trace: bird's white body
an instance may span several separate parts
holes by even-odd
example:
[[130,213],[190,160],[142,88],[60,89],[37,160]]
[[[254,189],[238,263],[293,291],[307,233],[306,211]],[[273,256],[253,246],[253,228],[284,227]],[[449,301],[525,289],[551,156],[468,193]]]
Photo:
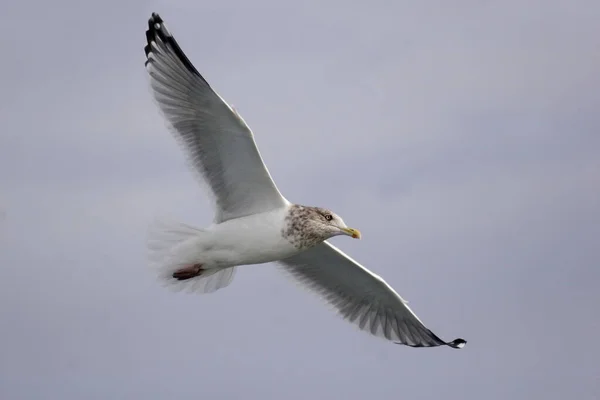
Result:
[[[159,220],[151,228],[148,239],[151,265],[163,282],[175,289],[204,293],[209,293],[229,285],[233,279],[237,266],[272,262],[287,258],[299,253],[298,249],[281,235],[289,205],[269,211],[237,218],[213,224],[202,230],[180,222]],[[203,271],[201,275],[193,279],[182,281],[173,280],[173,274],[179,270],[191,266],[200,266]]]
[[197,247],[198,257],[197,262],[201,264],[206,268],[219,268],[271,262],[286,258],[298,253],[298,249],[280,235],[288,207],[284,207],[270,211],[234,219],[210,226],[197,236]]

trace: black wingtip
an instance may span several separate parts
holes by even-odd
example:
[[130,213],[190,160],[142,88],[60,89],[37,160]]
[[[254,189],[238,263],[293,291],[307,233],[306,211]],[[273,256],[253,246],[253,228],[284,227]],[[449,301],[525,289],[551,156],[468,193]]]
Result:
[[152,51],[152,42],[154,42],[158,39],[171,49],[171,50],[181,62],[185,68],[202,79],[203,82],[210,87],[208,83],[191,62],[182,50],[177,42],[158,13],[153,12],[148,21],[148,29],[146,32],[147,45],[143,48],[147,59],[145,63],[146,65],[150,62],[149,55]]
[[448,341],[447,345],[453,348],[457,349],[461,349],[466,345],[467,341],[461,338],[458,338],[449,343]]
[[445,342],[430,331],[431,337],[435,339],[435,342],[421,342],[417,344],[412,344],[401,342],[393,342],[397,344],[408,346],[414,348],[432,348],[446,345],[452,348],[458,349],[462,349],[465,345],[467,341],[461,338],[457,338],[450,342]]
[[146,32],[147,45],[144,48],[145,55],[148,56],[151,51],[151,42],[157,39],[155,38],[160,35],[159,33],[164,23],[164,22],[157,12],[153,12],[150,17],[148,21],[148,29]]

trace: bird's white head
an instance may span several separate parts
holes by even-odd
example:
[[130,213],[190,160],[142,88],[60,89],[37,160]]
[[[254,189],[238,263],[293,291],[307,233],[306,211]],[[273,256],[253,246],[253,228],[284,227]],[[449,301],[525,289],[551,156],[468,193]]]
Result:
[[360,239],[361,235],[360,231],[356,229],[348,227],[340,216],[329,210],[314,207],[315,212],[311,221],[313,228],[317,231],[321,231],[323,235],[328,238],[341,235],[346,235],[356,239]]
[[340,216],[329,210],[323,208],[293,205],[290,209],[286,218],[286,225],[284,229],[284,236],[299,248],[307,248],[335,236],[346,235],[356,239],[361,239],[361,233],[356,229],[348,227]]

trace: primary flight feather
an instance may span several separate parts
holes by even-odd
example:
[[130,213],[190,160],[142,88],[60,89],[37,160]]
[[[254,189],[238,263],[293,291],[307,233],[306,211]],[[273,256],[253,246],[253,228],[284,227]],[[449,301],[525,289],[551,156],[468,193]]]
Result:
[[237,266],[276,262],[292,277],[322,297],[337,310],[340,316],[375,336],[413,347],[432,347],[444,345],[461,349],[467,341],[458,339],[448,342],[442,340],[424,325],[396,292],[382,278],[368,270],[325,240],[341,234],[360,239],[360,231],[346,226],[341,217],[328,209],[290,203],[279,191],[262,160],[250,129],[241,117],[216,93],[188,59],[158,14],[153,13],[147,26],[146,65],[154,97],[172,132],[182,146],[193,169],[211,194],[215,210],[214,224],[202,230],[179,222],[159,222],[153,226],[149,240],[151,264],[163,282],[178,290],[209,293],[228,286],[232,281]]

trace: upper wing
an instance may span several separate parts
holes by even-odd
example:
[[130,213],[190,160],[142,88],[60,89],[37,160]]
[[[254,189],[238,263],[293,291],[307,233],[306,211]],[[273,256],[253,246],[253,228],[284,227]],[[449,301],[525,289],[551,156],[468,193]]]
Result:
[[423,324],[402,299],[382,278],[366,269],[329,243],[323,243],[279,262],[283,268],[301,283],[321,296],[336,309],[343,318],[376,336],[413,347],[431,347],[445,345],[455,348],[462,348],[467,341],[458,339],[446,343],[427,328]]
[[146,67],[151,79],[151,85],[154,96],[174,135],[183,146],[195,170],[199,172],[211,191],[216,205],[216,222],[266,211],[284,206],[288,202],[280,193],[263,162],[250,129],[239,115],[214,91],[191,63],[166,27],[159,14],[153,13],[146,34],[148,45],[144,48],[147,58]]

